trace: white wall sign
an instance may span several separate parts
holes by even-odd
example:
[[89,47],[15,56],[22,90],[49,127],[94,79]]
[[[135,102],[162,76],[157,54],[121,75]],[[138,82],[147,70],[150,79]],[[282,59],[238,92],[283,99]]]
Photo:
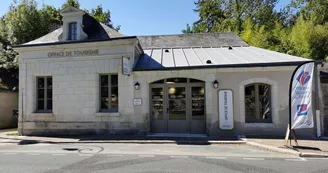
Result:
[[233,117],[233,95],[231,90],[220,90],[219,93],[219,127],[224,130],[230,130],[234,128]]
[[122,60],[122,73],[125,75],[130,75],[130,66],[129,62],[130,58],[128,57],[123,57]]
[[134,98],[133,101],[134,106],[138,106],[142,105],[142,99],[140,98]]
[[312,83],[314,72],[314,62],[310,62],[298,67],[294,74],[292,78],[292,83],[290,97],[291,115],[291,129],[313,128],[314,126],[312,107],[312,89],[313,81]]

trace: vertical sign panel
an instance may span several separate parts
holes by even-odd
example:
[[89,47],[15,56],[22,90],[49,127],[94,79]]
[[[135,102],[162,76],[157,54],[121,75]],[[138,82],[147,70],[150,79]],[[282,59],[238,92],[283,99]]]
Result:
[[220,90],[219,93],[219,125],[221,129],[225,130],[229,130],[233,129],[233,94],[231,90]]
[[290,95],[290,103],[291,129],[313,128],[314,126],[312,107],[312,91],[314,68],[314,62],[310,62],[302,65],[298,67],[295,71],[293,76],[292,77]]
[[129,62],[130,58],[128,57],[123,57],[122,60],[122,71],[123,75],[130,75],[130,67]]

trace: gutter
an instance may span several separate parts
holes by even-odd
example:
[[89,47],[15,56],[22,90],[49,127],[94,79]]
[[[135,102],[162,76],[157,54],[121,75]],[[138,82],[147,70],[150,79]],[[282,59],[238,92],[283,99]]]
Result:
[[[309,61],[293,61],[291,62],[284,62],[264,63],[259,63],[239,64],[230,64],[212,65],[192,66],[174,67],[170,67],[150,68],[134,68],[133,71],[159,71],[178,70],[184,70],[203,69],[207,69],[226,68],[243,68],[262,67],[269,67],[288,66],[296,66]],[[322,63],[323,61],[321,60],[319,61],[315,61],[315,62],[317,65]]]
[[124,37],[118,37],[106,39],[102,39],[86,40],[70,41],[55,42],[47,43],[30,44],[14,45],[13,44],[12,48],[16,48],[33,47],[42,46],[57,45],[74,44],[84,43],[99,42],[111,41],[118,40],[133,39],[137,39],[137,37],[135,36],[126,36]]

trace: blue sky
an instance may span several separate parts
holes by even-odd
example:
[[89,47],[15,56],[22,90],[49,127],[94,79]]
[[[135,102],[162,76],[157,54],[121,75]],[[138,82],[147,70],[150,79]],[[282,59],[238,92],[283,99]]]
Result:
[[[198,19],[197,14],[191,10],[195,8],[194,2],[197,0],[79,0],[82,9],[89,9],[94,8],[101,3],[105,9],[109,9],[111,12],[114,25],[121,25],[121,30],[119,31],[125,35],[148,35],[171,34],[180,34],[182,29],[184,29],[187,23],[192,23]],[[8,8],[13,1],[11,0],[1,0],[0,15],[5,14],[8,10]],[[43,0],[45,4],[51,5],[57,8],[61,6],[66,0]],[[280,0],[277,9],[290,2],[288,0]],[[38,0],[36,1],[42,4],[42,0]]]

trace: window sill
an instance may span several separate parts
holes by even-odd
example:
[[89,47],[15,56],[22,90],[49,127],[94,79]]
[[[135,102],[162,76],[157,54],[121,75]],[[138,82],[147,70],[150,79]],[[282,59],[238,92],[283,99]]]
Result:
[[118,112],[99,112],[94,115],[97,117],[116,117],[120,116]]
[[32,116],[37,117],[51,117],[55,115],[52,113],[47,112],[49,113],[35,112],[31,114]]
[[244,127],[252,127],[257,128],[255,127],[262,128],[276,128],[277,126],[273,123],[244,123]]

